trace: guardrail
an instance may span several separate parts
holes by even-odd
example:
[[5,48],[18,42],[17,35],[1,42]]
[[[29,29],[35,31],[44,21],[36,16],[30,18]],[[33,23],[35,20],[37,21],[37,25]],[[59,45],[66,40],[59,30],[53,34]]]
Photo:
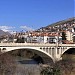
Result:
[[[0,46],[12,46],[10,47],[15,46],[51,46],[49,47],[53,46],[51,47],[56,46],[58,45],[57,44],[53,44],[45,43],[47,44],[41,43],[0,43]],[[75,44],[59,44],[58,46],[62,46],[61,47],[63,46],[65,47],[68,46],[66,47],[71,46],[72,47],[73,46],[74,48]]]

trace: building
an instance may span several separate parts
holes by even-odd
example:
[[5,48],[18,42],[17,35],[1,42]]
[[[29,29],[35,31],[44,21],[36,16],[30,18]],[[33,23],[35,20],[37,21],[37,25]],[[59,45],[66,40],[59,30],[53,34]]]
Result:
[[[53,33],[44,32],[40,33],[42,32],[33,32],[33,34],[32,32],[30,36],[27,36],[27,42],[30,43],[53,43],[60,42],[58,43],[62,42],[62,38],[58,33],[52,32]],[[58,42],[58,40],[59,40],[59,41]]]
[[73,32],[67,31],[66,32],[66,40],[71,41],[69,42],[73,42]]

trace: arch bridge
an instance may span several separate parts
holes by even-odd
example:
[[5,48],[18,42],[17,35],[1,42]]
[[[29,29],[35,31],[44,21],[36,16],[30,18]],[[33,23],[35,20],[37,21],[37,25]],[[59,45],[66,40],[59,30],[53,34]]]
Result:
[[[61,56],[68,50],[71,48],[75,48],[75,44],[58,44],[60,45],[54,44],[48,44],[34,43],[0,43],[0,54],[1,54],[14,50],[23,49],[27,49],[32,51],[35,52],[35,53],[41,55],[39,56],[46,58],[44,57],[48,57],[48,59],[52,59],[54,63],[55,62],[60,60],[63,58]],[[46,60],[45,59],[45,61],[46,61]]]

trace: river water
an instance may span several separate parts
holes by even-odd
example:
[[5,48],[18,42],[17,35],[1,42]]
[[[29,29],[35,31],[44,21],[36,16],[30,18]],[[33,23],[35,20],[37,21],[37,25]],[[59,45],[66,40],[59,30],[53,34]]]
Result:
[[35,60],[31,59],[21,58],[23,57],[18,57],[14,60],[17,62],[15,73],[14,75],[40,75],[40,68],[38,64]]

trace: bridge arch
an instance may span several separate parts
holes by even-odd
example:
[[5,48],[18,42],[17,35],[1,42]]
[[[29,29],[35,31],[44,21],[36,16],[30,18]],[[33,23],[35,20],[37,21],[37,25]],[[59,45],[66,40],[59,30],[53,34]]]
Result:
[[35,47],[36,48],[30,47],[31,48],[27,47],[15,47],[13,48],[7,48],[6,52],[3,53],[5,53],[10,52],[16,50],[22,50],[20,49],[24,50],[28,49],[26,50],[31,51],[35,53],[41,57],[41,58],[46,57],[48,58],[45,58],[45,60],[48,59],[53,61],[51,62],[55,62],[54,58],[52,57],[53,56],[48,53],[40,49]]
[[66,60],[71,61],[72,59],[72,62],[75,58],[75,48],[68,48],[67,50],[63,51],[62,56],[61,54],[62,60]]
[[72,52],[73,49],[75,52],[75,48],[69,47],[71,48],[65,49],[62,53],[62,55],[67,52],[70,51]]

